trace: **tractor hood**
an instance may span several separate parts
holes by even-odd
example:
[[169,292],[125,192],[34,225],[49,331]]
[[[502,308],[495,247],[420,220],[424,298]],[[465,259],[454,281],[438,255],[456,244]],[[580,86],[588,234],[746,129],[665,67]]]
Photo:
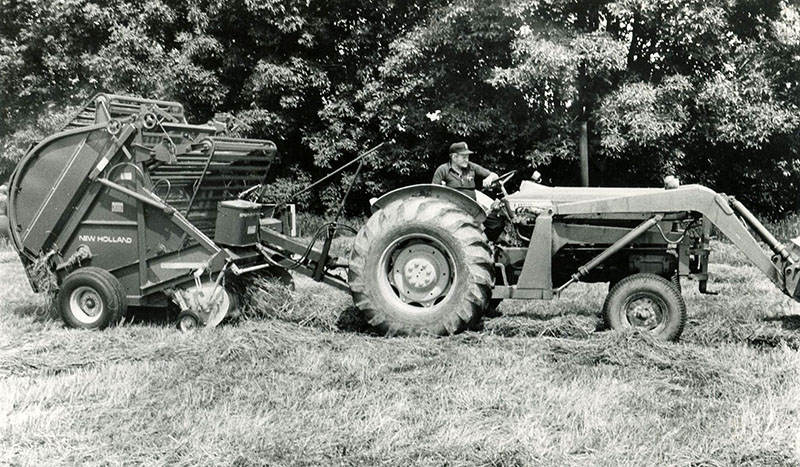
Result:
[[522,207],[535,207],[542,208],[561,204],[584,201],[608,199],[656,193],[664,191],[664,188],[618,188],[612,187],[608,188],[586,187],[549,187],[527,180],[522,182],[519,192],[511,194],[508,198],[513,208]]

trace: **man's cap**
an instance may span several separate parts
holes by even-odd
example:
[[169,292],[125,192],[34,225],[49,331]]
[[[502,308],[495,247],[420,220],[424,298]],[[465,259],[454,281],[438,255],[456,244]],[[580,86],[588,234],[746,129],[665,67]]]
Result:
[[457,142],[450,145],[450,155],[454,154],[463,155],[473,154],[474,152],[469,149],[466,142]]

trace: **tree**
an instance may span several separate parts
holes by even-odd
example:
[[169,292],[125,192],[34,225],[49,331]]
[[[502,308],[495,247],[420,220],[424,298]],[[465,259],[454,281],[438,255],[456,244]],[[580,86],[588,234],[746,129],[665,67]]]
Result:
[[[796,4],[778,0],[563,0],[345,1],[328,4],[295,0],[67,0],[59,2],[0,0],[0,148],[0,179],[5,178],[30,143],[53,131],[70,111],[99,91],[178,100],[185,104],[191,120],[203,120],[223,111],[245,122],[242,135],[275,140],[286,160],[277,174],[286,186],[326,173],[370,146],[393,139],[396,143],[372,159],[354,193],[353,206],[366,206],[365,199],[404,184],[429,181],[434,167],[447,159],[447,148],[452,141],[465,140],[479,152],[477,161],[498,170],[536,165],[554,184],[577,184],[576,128],[579,121],[588,121],[594,183],[602,185],[654,185],[667,173],[743,197],[764,212],[780,213],[794,207],[800,169],[798,146],[800,122],[800,13]],[[314,199],[330,205],[343,190],[344,177]]]

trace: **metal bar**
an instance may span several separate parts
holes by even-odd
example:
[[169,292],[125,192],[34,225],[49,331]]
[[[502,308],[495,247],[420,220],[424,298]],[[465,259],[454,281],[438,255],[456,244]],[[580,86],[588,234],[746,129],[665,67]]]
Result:
[[153,199],[143,195],[103,178],[98,178],[97,181],[106,186],[121,192],[134,198],[142,202],[162,210],[166,213],[170,213],[173,212],[173,208],[165,204],[163,204]]
[[185,216],[188,216],[193,204],[197,194],[200,189],[207,171],[215,152],[216,142],[212,140],[211,147],[209,150],[209,154],[202,172],[199,179],[195,182],[196,184],[192,196],[186,209],[184,213]]
[[[596,218],[615,214],[691,211],[700,212],[743,252],[754,265],[763,272],[779,288],[784,289],[783,271],[772,262],[771,257],[759,244],[729,204],[727,197],[700,185],[688,185],[671,190],[630,189],[632,194],[613,198],[578,201],[565,204],[560,204],[554,207],[557,215],[591,215]],[[578,188],[573,190],[579,190],[597,198],[603,195],[601,189]]]
[[341,201],[336,214],[333,220],[334,223],[336,223],[343,212],[346,201],[353,187],[359,176],[364,164],[364,161],[362,157],[353,178],[346,191],[346,192]]
[[116,221],[94,220],[88,220],[80,222],[80,225],[91,226],[136,226],[138,222],[132,221]]
[[496,285],[492,290],[492,299],[525,299],[550,300],[554,298],[552,289],[530,288],[520,288],[515,285],[506,286],[500,285]]
[[74,233],[89,209],[94,202],[100,191],[100,186],[96,184],[90,184],[64,227],[62,228],[54,242],[56,247],[60,250],[64,248],[67,241]]
[[[289,258],[282,252],[274,248],[275,244],[271,242],[265,242],[265,244],[260,245],[260,249],[263,249],[262,254],[268,262],[272,262],[276,265],[287,269],[292,268],[292,270],[303,274],[309,277],[313,277],[315,270],[309,266],[304,264],[297,264],[294,260]],[[337,288],[349,293],[349,287],[346,281],[339,277],[326,272],[319,281]],[[300,244],[287,239],[304,250],[306,249]],[[279,256],[284,259],[274,259],[274,256]]]
[[[137,203],[136,209],[137,223],[137,246],[139,258],[139,267],[138,276],[139,274],[138,288],[136,292],[137,295],[141,294],[144,287],[147,283],[148,279],[148,267],[149,265],[147,255],[147,232],[146,234],[147,219],[145,215],[145,203]],[[141,183],[137,177],[136,182],[137,189],[141,188]]]
[[577,272],[572,275],[570,280],[557,289],[556,294],[558,294],[573,283],[577,282],[591,270],[632,242],[642,234],[661,221],[663,215],[655,215],[635,228],[610,246],[583,266],[579,267]]
[[358,167],[351,182],[348,186],[346,192],[341,201],[336,214],[333,220],[333,224],[329,227],[319,260],[317,263],[312,279],[319,282],[323,276],[325,267],[327,262],[330,248],[335,232],[338,219],[342,213],[347,199],[357,179],[364,164],[363,157],[359,163]]
[[752,228],[755,232],[769,247],[774,253],[780,256],[784,260],[790,260],[790,255],[785,246],[778,241],[755,217],[743,204],[731,196],[728,201],[735,212],[743,218],[748,226]]
[[[262,243],[263,243],[272,247],[276,247],[298,255],[302,255],[307,251],[307,246],[272,229],[264,228],[260,231]],[[313,262],[319,262],[321,257],[321,252],[316,248],[312,248],[309,253],[307,258]]]
[[[334,287],[345,292],[349,293],[350,289],[348,283],[336,276],[325,273],[320,280],[321,282]],[[293,270],[297,271],[308,276],[313,276],[313,270],[309,267],[305,265],[301,265]]]
[[375,152],[380,148],[388,142],[383,142],[378,145],[374,147],[366,152],[358,156],[346,164],[335,170],[333,172],[314,183],[303,189],[290,195],[287,199],[291,200],[297,196],[310,190],[322,183],[326,181],[330,178],[336,175],[348,167],[361,160],[367,156]]
[[264,263],[257,265],[243,268],[239,268],[236,264],[231,265],[231,270],[236,276],[240,275],[271,267],[276,266],[269,263]]
[[89,180],[93,180],[99,176],[108,164],[116,155],[128,140],[133,136],[136,131],[136,127],[131,124],[125,124],[122,128],[118,136],[111,135],[112,143],[111,147],[103,155],[98,162],[96,166],[88,176]]

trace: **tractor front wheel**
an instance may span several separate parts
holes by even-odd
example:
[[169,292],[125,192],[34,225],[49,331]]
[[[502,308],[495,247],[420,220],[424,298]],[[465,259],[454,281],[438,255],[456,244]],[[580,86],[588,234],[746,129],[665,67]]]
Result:
[[661,340],[677,340],[682,332],[686,321],[687,315],[685,303],[675,284],[665,278],[652,274],[636,274],[622,279],[612,287],[605,301],[603,312],[605,324],[609,329],[616,329],[637,328],[648,332]]
[[365,318],[378,332],[388,335],[452,334],[463,330],[480,319],[489,302],[493,280],[493,263],[487,239],[474,218],[453,204],[433,198],[420,197],[393,202],[374,214],[356,236],[349,267],[349,283],[354,302]]

